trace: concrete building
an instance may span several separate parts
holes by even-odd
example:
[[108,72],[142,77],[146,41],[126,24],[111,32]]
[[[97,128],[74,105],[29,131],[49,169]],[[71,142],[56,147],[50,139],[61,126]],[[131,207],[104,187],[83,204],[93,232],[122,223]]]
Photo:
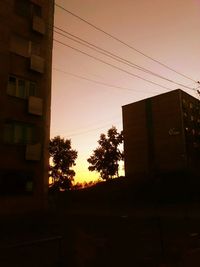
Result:
[[125,170],[126,176],[133,179],[139,176],[148,177],[150,175],[167,173],[191,171],[195,173],[199,173],[200,159],[200,101],[179,89],[173,91],[145,99],[122,107],[123,115],[124,146],[125,158]]
[[0,211],[10,213],[44,208],[48,184],[48,148],[50,125],[51,80],[53,29],[54,0],[5,0],[0,2],[0,100]]

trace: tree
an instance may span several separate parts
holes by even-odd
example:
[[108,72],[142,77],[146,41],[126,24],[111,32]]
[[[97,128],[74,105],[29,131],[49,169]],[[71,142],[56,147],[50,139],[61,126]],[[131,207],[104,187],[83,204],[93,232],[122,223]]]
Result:
[[124,159],[124,152],[119,149],[119,145],[122,144],[123,140],[123,134],[122,132],[118,133],[116,127],[113,126],[108,130],[107,135],[103,134],[100,135],[100,139],[98,142],[99,146],[94,150],[92,156],[89,158],[87,160],[90,165],[88,168],[90,171],[95,171],[99,172],[102,179],[107,180],[117,175],[117,177],[119,176],[118,172],[119,166],[118,162]]
[[57,136],[50,140],[49,146],[50,160],[51,163],[49,167],[49,177],[51,178],[52,182],[50,186],[51,190],[56,191],[71,189],[72,184],[73,179],[74,181],[75,171],[69,168],[76,165],[75,160],[77,159],[78,153],[77,151],[72,149],[71,146],[71,140],[66,139],[59,137],[61,136]]

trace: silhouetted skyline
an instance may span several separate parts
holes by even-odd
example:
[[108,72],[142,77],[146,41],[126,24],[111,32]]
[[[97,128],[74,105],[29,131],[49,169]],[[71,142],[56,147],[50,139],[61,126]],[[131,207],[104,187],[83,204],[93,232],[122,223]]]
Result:
[[[98,145],[99,135],[106,132],[113,124],[118,130],[122,130],[122,113],[121,106],[151,96],[179,88],[197,97],[195,91],[185,87],[198,88],[194,81],[200,80],[199,73],[200,64],[199,57],[200,35],[199,37],[200,24],[199,17],[200,5],[199,1],[177,0],[165,2],[156,0],[149,2],[144,0],[140,1],[96,1],[84,0],[84,6],[81,0],[56,1],[59,6],[55,6],[55,24],[57,33],[53,37],[60,42],[54,42],[53,59],[53,74],[51,136],[59,135],[72,140],[72,147],[78,151],[78,156],[75,181],[91,180],[95,175],[87,170],[88,166],[87,159]],[[78,37],[126,60],[134,63],[175,82],[171,82],[132,68],[86,47],[63,36],[71,33],[70,38]],[[84,22],[85,20],[119,39],[150,57],[191,78],[191,80],[176,73],[140,54]],[[137,78],[130,74],[131,73],[158,84],[159,86]],[[72,12],[84,20],[81,20],[65,10]],[[108,63],[99,62],[91,56]],[[85,54],[74,49],[82,50]],[[177,85],[181,84],[187,87]]]

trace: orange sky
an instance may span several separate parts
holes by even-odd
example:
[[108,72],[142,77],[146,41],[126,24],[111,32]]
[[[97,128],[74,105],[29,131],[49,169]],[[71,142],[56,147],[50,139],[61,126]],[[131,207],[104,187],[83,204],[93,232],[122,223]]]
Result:
[[[71,139],[73,148],[79,151],[76,170],[76,181],[86,181],[98,178],[98,174],[88,171],[87,158],[92,154],[92,150],[96,148],[99,135],[106,132],[113,125],[122,130],[122,119],[121,106],[157,94],[167,91],[163,88],[146,82],[95,60],[54,41],[53,58],[51,136],[59,135]],[[200,1],[196,0],[114,0],[57,0],[56,3],[118,38],[149,56],[190,77],[195,81],[200,80],[200,55],[199,51],[200,43]],[[176,73],[167,69],[98,31],[59,8],[55,6],[55,26],[60,28],[132,62],[177,82],[197,89],[197,85],[191,80],[184,78]],[[132,68],[89,49],[56,33],[53,38],[81,50],[100,59],[132,73],[171,89],[180,88],[195,96],[195,91],[174,84]],[[102,83],[118,87],[119,88],[103,85]]]

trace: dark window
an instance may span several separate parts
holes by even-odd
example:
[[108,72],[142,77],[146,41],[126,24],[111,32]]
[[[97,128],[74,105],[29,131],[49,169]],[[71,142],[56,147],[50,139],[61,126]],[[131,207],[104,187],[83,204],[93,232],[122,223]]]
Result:
[[42,7],[38,5],[34,4],[32,4],[32,9],[33,15],[40,17],[42,17]]
[[16,34],[12,34],[10,38],[10,50],[11,52],[24,57],[30,57],[31,51],[31,41],[21,36]]
[[31,96],[35,96],[36,94],[36,83],[34,82],[30,82],[29,87],[29,95]]
[[30,96],[36,96],[36,94],[37,86],[35,82],[19,78],[18,78],[14,76],[9,76],[7,90],[7,94],[13,96],[20,98],[26,99],[27,98]]
[[9,122],[4,124],[4,141],[5,143],[14,144],[30,144],[34,142],[34,132],[35,130],[33,125],[28,124],[24,123],[13,122]]
[[26,39],[23,37],[19,35],[13,34],[10,39],[10,50],[11,52],[24,57],[28,58],[32,55],[42,56],[41,55],[41,44],[39,43],[34,42],[30,40]]
[[16,91],[17,85],[16,77],[10,76],[8,81],[7,92],[8,94],[14,96],[16,95]]
[[26,84],[25,80],[19,79],[18,82],[18,86],[17,95],[16,96],[20,98],[26,98]]
[[31,6],[29,1],[27,0],[15,0],[15,13],[20,16],[25,17],[30,17],[30,6]]
[[40,52],[41,48],[39,43],[31,42],[31,54],[40,56],[41,54],[41,50]]
[[28,172],[12,171],[8,170],[0,173],[0,195],[22,195],[31,194],[33,191],[33,174]]
[[35,15],[35,16],[42,17],[42,7],[39,5],[32,3],[28,0],[15,0],[15,13],[20,16],[24,17],[29,18]]

